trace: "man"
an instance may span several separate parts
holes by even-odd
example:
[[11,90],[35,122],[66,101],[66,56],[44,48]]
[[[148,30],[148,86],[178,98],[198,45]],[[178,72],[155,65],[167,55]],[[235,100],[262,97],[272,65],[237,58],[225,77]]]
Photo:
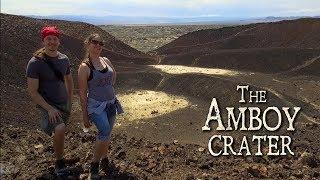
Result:
[[70,115],[73,89],[73,81],[70,70],[70,63],[68,57],[57,50],[60,44],[59,35],[60,37],[60,32],[58,28],[52,26],[50,27],[44,27],[41,31],[41,36],[44,47],[35,52],[34,55],[28,63],[26,73],[27,75],[28,91],[33,101],[36,103],[40,113],[41,121],[41,127],[44,132],[51,136],[53,132],[53,144],[56,161],[55,166],[55,171],[58,175],[65,172],[65,165],[63,156],[64,150],[64,145],[66,126],[67,121]]

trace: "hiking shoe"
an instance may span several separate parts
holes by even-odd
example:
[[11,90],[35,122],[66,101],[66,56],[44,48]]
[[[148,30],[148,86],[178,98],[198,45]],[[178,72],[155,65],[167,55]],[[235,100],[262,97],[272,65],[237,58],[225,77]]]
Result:
[[102,178],[99,174],[98,172],[98,174],[90,173],[88,177],[89,180],[101,180]]
[[100,163],[100,169],[106,173],[110,168],[110,163],[108,159],[109,158],[103,158]]
[[99,162],[93,162],[91,163],[90,172],[89,179],[96,180],[100,180],[101,178],[101,176],[99,174]]
[[61,160],[57,160],[55,163],[55,174],[58,176],[64,176],[69,174],[69,170],[66,168],[64,159],[59,159]]
[[100,166],[102,171],[107,175],[110,176],[115,176],[119,173],[119,169],[116,166],[111,160],[111,162],[106,158],[105,158],[101,160],[101,166]]

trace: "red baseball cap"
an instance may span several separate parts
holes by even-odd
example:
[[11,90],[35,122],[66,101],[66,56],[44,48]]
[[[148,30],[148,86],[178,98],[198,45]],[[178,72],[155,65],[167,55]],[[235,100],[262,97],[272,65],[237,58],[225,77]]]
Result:
[[60,35],[60,30],[55,26],[45,26],[47,27],[43,27],[41,31],[41,35],[42,41],[46,36],[50,35],[53,35],[59,37]]

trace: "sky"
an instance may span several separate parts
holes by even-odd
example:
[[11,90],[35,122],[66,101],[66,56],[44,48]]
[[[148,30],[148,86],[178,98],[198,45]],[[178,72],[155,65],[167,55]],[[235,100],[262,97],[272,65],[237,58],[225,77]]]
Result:
[[109,16],[107,15],[124,16],[163,17],[239,17],[244,18],[274,16],[284,17],[291,16],[316,16],[320,15],[320,0],[114,0],[116,1],[110,0],[1,0],[1,12],[4,13],[20,15],[38,15],[42,16],[53,15],[77,15],[100,16]]

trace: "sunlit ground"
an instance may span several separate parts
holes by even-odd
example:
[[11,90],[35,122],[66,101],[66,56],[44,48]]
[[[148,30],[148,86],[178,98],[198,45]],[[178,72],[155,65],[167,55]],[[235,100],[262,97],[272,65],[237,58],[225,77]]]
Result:
[[[156,117],[186,107],[190,104],[186,98],[179,96],[169,95],[165,93],[160,91],[143,90],[139,90],[132,93],[124,94],[118,94],[117,96],[124,110],[124,113],[117,116],[117,120],[116,127],[127,121],[134,121]],[[73,105],[73,112],[81,112],[81,107],[78,98],[75,98]],[[83,123],[79,123],[80,126]]]
[[120,118],[126,121],[134,121],[140,119],[145,119],[154,117],[162,115],[183,108],[188,107],[189,103],[184,97],[178,96],[169,95],[163,92],[152,91],[146,90],[142,90],[140,91],[136,91],[132,93],[128,94],[120,94],[118,97],[124,109],[125,113]]
[[166,73],[173,74],[179,74],[190,73],[190,74],[194,73],[198,73],[212,75],[213,75],[234,76],[242,74],[241,72],[237,71],[223,69],[213,68],[207,68],[195,67],[176,65],[149,65]]

